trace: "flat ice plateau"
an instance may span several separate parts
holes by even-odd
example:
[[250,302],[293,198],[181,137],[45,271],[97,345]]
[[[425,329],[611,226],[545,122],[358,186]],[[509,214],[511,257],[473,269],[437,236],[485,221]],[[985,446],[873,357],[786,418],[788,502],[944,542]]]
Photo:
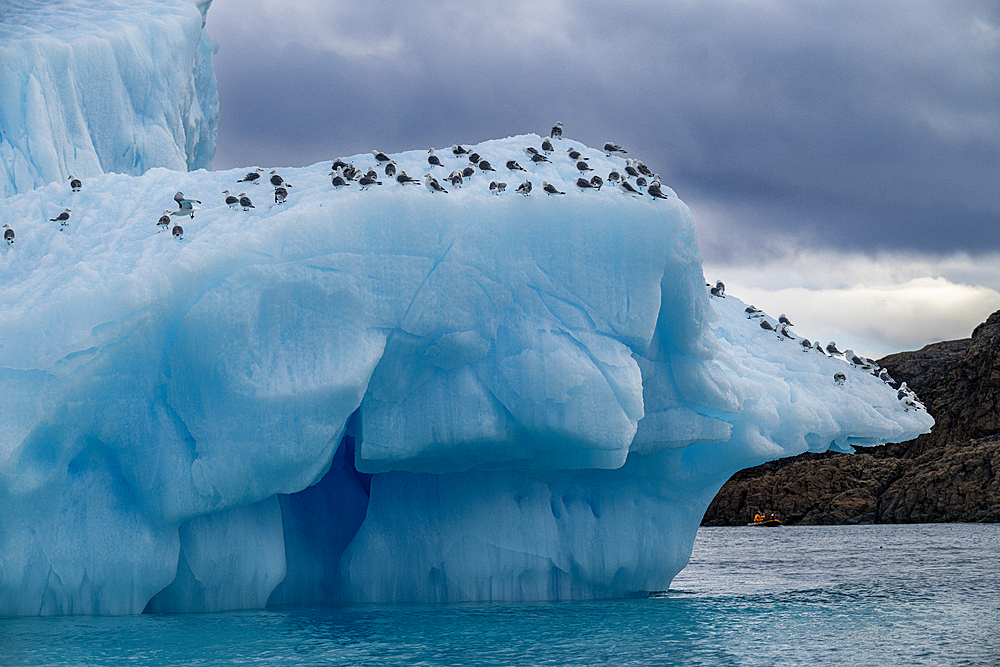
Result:
[[[0,615],[129,614],[150,611],[211,611],[298,602],[520,600],[610,597],[664,589],[687,562],[701,516],[719,487],[736,470],[781,456],[911,438],[931,428],[931,416],[897,401],[896,391],[869,372],[761,328],[735,296],[709,297],[690,211],[668,187],[666,200],[630,196],[608,183],[602,190],[579,190],[567,147],[579,147],[602,178],[626,162],[567,138],[557,141],[550,163],[532,164],[522,149],[542,144],[539,136],[525,135],[470,145],[497,168],[453,188],[443,177],[469,160],[438,148],[443,167],[430,167],[424,150],[391,155],[398,167],[418,179],[431,171],[449,191],[435,193],[382,176],[383,185],[333,187],[328,163],[277,171],[290,185],[286,203],[275,204],[272,186],[237,182],[248,170],[183,172],[155,167],[138,176],[109,173],[85,178],[79,193],[61,180],[0,200],[0,216],[17,234],[0,251],[0,396]],[[195,201],[194,216],[172,215],[184,237],[157,229],[177,190]],[[227,207],[222,190],[250,195],[254,209]],[[376,163],[370,154],[344,158],[361,169]],[[530,197],[513,192],[525,177],[535,184]],[[491,194],[489,180],[507,181],[505,193]],[[528,172],[509,172],[506,160],[515,158]],[[545,195],[542,178],[567,194]],[[51,219],[69,208],[66,225]]]

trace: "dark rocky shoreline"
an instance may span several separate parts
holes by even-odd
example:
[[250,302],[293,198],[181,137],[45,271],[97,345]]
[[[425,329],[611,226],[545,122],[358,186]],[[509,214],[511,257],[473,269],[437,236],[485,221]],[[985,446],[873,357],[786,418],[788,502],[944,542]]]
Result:
[[756,512],[778,513],[787,524],[828,524],[956,522],[1000,522],[1000,310],[977,327],[970,338],[931,344],[917,351],[897,353],[878,360],[894,378],[912,388],[937,422],[930,433],[902,443],[859,449],[854,455],[829,452],[778,460],[736,473],[722,488],[706,512],[702,525],[713,526],[745,525]]

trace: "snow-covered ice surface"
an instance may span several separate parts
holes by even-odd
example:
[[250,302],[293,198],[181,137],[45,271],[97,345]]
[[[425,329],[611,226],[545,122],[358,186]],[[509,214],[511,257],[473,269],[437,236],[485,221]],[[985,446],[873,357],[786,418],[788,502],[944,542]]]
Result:
[[211,59],[214,45],[204,32],[204,16],[212,0],[3,0],[0,9],[0,197],[23,192],[53,181],[65,182],[69,175],[88,178],[108,171],[136,175],[156,166],[180,170],[210,168],[215,149],[218,97]]
[[[0,217],[17,232],[14,245],[0,247],[0,396],[0,615],[216,610],[324,600],[395,601],[525,600],[606,597],[663,589],[686,563],[701,516],[719,487],[735,470],[781,456],[915,437],[933,424],[926,412],[904,408],[893,389],[869,373],[762,329],[736,297],[709,298],[689,209],[667,187],[668,199],[634,198],[607,184],[600,192],[578,190],[576,166],[564,153],[574,140],[559,140],[551,164],[532,165],[522,149],[542,142],[527,134],[472,146],[498,169],[453,189],[442,177],[468,161],[438,148],[444,167],[429,167],[424,150],[393,155],[400,169],[417,178],[433,171],[449,193],[384,181],[366,191],[331,186],[330,163],[278,171],[291,185],[286,204],[274,204],[271,186],[236,182],[247,172],[149,170],[140,176],[108,174],[86,178],[76,194],[62,180],[0,201]],[[177,214],[184,238],[158,231],[156,222],[179,190],[196,201],[194,218]],[[584,148],[596,173],[605,176],[625,160]],[[256,208],[235,211],[224,203],[224,189],[250,194]],[[535,185],[528,198],[513,192],[525,176]],[[347,158],[360,168],[375,164],[371,154]],[[506,193],[490,194],[489,180],[507,181]],[[511,173],[503,165],[512,157],[530,171]],[[567,194],[545,195],[542,178]],[[68,207],[68,225],[49,221]]]

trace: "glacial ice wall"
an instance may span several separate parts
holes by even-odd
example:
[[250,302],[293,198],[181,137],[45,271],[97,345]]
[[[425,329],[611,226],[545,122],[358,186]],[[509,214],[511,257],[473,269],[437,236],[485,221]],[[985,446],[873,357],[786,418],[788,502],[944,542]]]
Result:
[[[522,149],[542,140],[529,134],[474,145],[500,172],[476,175],[445,193],[385,181],[366,190],[331,185],[329,163],[278,171],[290,185],[286,203],[276,204],[271,186],[240,183],[245,171],[185,172],[154,168],[139,176],[105,174],[86,179],[78,193],[60,181],[0,201],[0,215],[17,233],[13,244],[0,247],[0,393],[4,398],[0,436],[0,615],[210,611],[297,602],[519,600],[607,597],[665,588],[686,563],[701,516],[721,484],[738,468],[805,451],[911,438],[931,427],[930,415],[899,403],[894,390],[869,373],[761,329],[735,297],[708,297],[690,211],[668,187],[666,200],[630,196],[616,188],[579,190],[568,146],[584,149],[596,174],[624,168],[624,161],[563,138],[548,163],[531,164]],[[444,174],[469,162],[441,148],[443,167],[431,167],[423,150],[392,155],[400,171]],[[177,190],[196,201],[193,218],[178,210],[183,239],[157,229]],[[255,208],[227,207],[222,190],[250,194]],[[524,177],[536,186],[529,197],[512,191]],[[498,196],[486,187],[490,179],[510,182]],[[360,168],[375,164],[371,154],[348,158]],[[528,172],[506,171],[506,160],[517,159]],[[545,195],[542,178],[567,194]],[[51,219],[69,208],[66,225]]]
[[73,176],[86,178],[105,172],[138,175],[155,166],[185,171],[210,167],[215,150],[218,97],[211,57],[214,46],[203,27],[210,0],[137,0],[125,3],[96,0],[11,0],[0,3],[0,172],[0,196],[7,196]]

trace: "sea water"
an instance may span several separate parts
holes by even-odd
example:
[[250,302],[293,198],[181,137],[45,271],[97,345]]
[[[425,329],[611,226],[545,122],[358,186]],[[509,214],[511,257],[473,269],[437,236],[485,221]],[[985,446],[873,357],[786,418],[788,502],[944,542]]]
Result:
[[0,666],[32,665],[673,665],[1000,665],[1000,525],[936,524],[916,525],[700,529],[690,563],[666,591],[638,599],[524,604],[299,607],[221,614],[0,619]]

